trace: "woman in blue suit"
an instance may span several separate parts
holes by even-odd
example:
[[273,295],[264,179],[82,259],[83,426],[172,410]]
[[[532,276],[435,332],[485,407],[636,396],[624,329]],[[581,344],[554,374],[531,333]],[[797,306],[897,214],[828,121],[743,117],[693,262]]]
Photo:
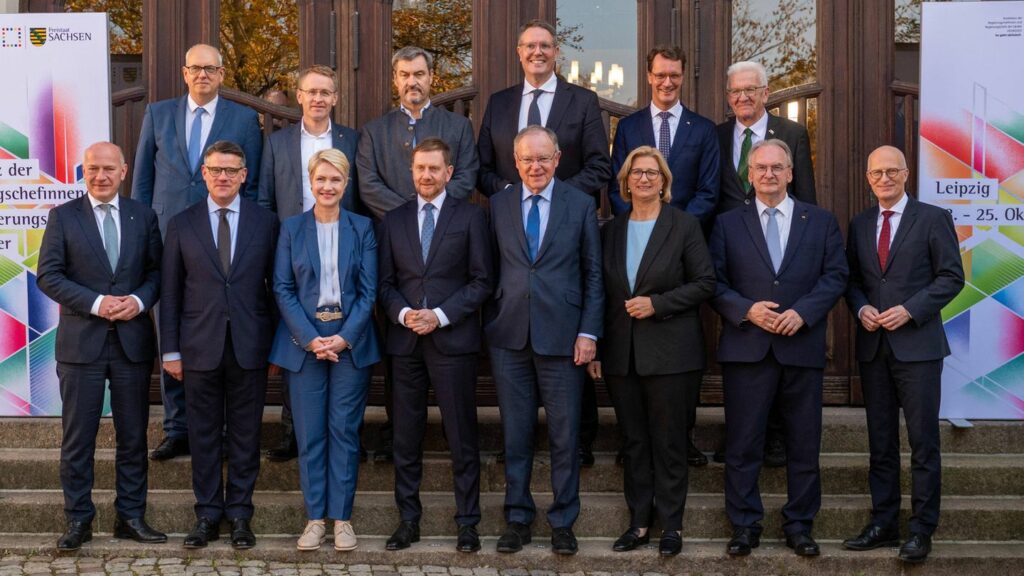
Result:
[[326,538],[325,518],[333,518],[335,550],[352,550],[358,546],[351,519],[359,462],[359,430],[363,417],[372,365],[380,358],[375,330],[371,319],[377,281],[377,248],[370,219],[342,210],[340,204],[351,169],[345,155],[329,148],[312,155],[308,167],[315,207],[284,222],[277,248],[273,288],[282,319],[275,336],[270,361],[289,371],[290,391],[299,456],[300,480],[309,521],[296,546],[301,550],[316,550]]

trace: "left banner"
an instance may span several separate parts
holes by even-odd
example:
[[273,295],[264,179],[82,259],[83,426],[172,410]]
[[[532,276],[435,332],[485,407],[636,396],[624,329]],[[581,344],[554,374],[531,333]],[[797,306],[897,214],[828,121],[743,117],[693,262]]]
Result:
[[110,139],[110,88],[107,16],[103,13],[80,13],[72,14],[0,14],[0,77],[4,77],[5,89],[0,90],[0,416],[60,416],[61,404],[54,357],[55,332],[59,308],[37,289],[35,275],[39,248],[49,209],[86,193],[82,172],[82,153],[89,144]]

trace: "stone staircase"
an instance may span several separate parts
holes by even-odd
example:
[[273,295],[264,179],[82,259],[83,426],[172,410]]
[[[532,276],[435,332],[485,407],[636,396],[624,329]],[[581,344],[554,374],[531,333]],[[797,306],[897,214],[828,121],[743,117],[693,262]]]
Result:
[[[481,408],[482,496],[484,549],[476,555],[455,554],[450,468],[436,410],[432,412],[425,439],[423,541],[402,553],[385,552],[383,542],[399,521],[392,494],[392,465],[371,462],[361,466],[353,523],[360,538],[359,550],[342,555],[328,548],[316,553],[297,553],[293,542],[305,523],[296,464],[264,462],[256,489],[254,527],[260,538],[256,549],[238,554],[222,541],[191,556],[400,566],[411,565],[517,568],[553,571],[749,574],[862,574],[935,573],[1000,575],[1024,573],[1024,423],[976,421],[974,429],[958,430],[943,422],[943,513],[932,558],[920,568],[906,569],[897,561],[894,549],[855,554],[841,549],[840,540],[857,533],[869,517],[870,499],[867,493],[867,440],[863,410],[854,408],[825,409],[822,458],[823,502],[813,533],[824,549],[822,557],[809,560],[795,557],[782,543],[780,508],[785,500],[785,471],[764,469],[761,483],[766,507],[764,543],[748,559],[730,559],[723,552],[730,530],[724,512],[722,464],[691,470],[690,494],[684,519],[684,552],[677,558],[662,561],[653,548],[620,555],[610,552],[611,542],[628,525],[628,513],[621,493],[622,473],[613,461],[618,439],[611,409],[601,409],[601,431],[595,445],[597,464],[581,473],[582,511],[575,531],[581,538],[581,553],[571,558],[554,557],[547,548],[548,529],[541,512],[535,525],[535,544],[517,555],[499,555],[493,545],[502,528],[503,466],[494,458],[501,445],[500,422],[495,408]],[[0,419],[0,550],[50,553],[64,524],[59,476],[60,419]],[[186,457],[150,465],[148,521],[155,527],[174,535],[167,545],[146,547],[108,538],[113,521],[114,448],[112,423],[107,419],[101,424],[94,497],[99,511],[93,529],[102,534],[80,552],[85,555],[186,556],[179,539],[193,524],[190,461]],[[721,408],[701,408],[696,443],[709,452],[724,434]],[[533,484],[540,511],[550,502],[545,434],[540,426]],[[377,446],[382,409],[369,409],[364,441],[370,449]],[[273,445],[280,436],[277,409],[269,407],[264,422],[264,446]],[[159,409],[154,409],[150,422],[150,446],[161,438]],[[904,493],[909,494],[909,456],[904,457]]]

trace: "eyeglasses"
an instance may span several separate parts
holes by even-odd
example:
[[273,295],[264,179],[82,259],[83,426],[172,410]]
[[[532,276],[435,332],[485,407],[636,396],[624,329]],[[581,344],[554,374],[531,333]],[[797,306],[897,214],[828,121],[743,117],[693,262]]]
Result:
[[550,156],[530,157],[522,157],[516,156],[517,161],[525,165],[529,165],[536,164],[546,165],[553,161],[556,155],[548,155]]
[[652,181],[658,179],[662,176],[661,172],[659,170],[649,169],[631,169],[629,172],[629,176],[634,179],[639,180],[645,176]]
[[205,72],[208,76],[212,76],[224,68],[221,66],[215,66],[211,65],[203,66],[192,65],[183,67],[188,71],[190,75],[194,76],[198,76],[201,72]]
[[890,168],[883,170],[881,169],[871,170],[866,173],[872,182],[881,180],[883,174],[892,180],[896,179],[901,174],[909,169],[903,168]]
[[669,74],[661,73],[652,74],[656,84],[661,84],[665,79],[671,80],[672,83],[677,83],[681,81],[683,75],[676,73]]
[[756,174],[761,175],[766,174],[770,170],[774,174],[782,173],[791,167],[785,165],[779,164],[768,165],[756,164],[750,166]]
[[209,166],[205,166],[207,172],[212,176],[216,178],[223,174],[231,178],[236,176],[245,168],[239,167],[225,167]]
[[765,86],[756,86],[752,87],[731,89],[727,89],[728,96],[732,98],[739,98],[741,94],[748,98],[752,98],[767,87]]
[[312,89],[308,90],[299,88],[298,91],[303,92],[313,97],[317,97],[325,99],[328,99],[334,95],[335,91],[331,90],[319,89]]
[[519,47],[526,49],[529,53],[539,49],[544,52],[548,52],[552,51],[555,47],[555,45],[548,43],[537,43],[533,43],[523,44],[518,44]]

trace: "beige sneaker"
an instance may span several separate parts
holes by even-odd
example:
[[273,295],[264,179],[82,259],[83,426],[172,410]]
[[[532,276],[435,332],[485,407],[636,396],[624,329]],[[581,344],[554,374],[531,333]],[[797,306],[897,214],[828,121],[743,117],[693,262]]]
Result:
[[326,538],[325,520],[321,519],[319,520],[309,520],[302,534],[297,541],[297,549],[301,551],[310,551],[319,549],[322,543]]
[[353,527],[349,521],[344,521],[336,520],[334,526],[334,548],[338,551],[350,551],[356,549],[358,545],[357,539]]

